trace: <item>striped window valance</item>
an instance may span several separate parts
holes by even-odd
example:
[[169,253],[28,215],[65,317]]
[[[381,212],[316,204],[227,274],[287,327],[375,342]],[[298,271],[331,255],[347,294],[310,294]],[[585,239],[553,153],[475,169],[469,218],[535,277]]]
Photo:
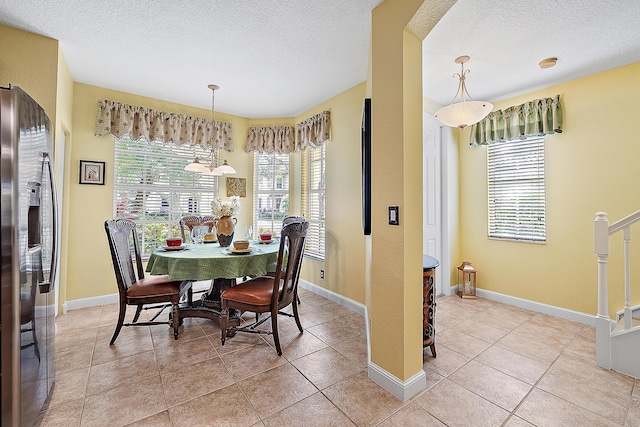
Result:
[[559,94],[552,98],[537,99],[523,104],[492,112],[485,118],[471,127],[470,146],[486,145],[494,143],[526,138],[532,136],[539,136],[562,132],[562,110]]
[[295,131],[293,126],[270,126],[266,127],[249,127],[245,149],[246,153],[257,152],[267,154],[285,154],[295,152],[296,145],[295,142]]
[[315,148],[319,147],[325,143],[330,139],[330,111],[324,111],[296,125],[296,151],[304,150],[308,148]]
[[118,138],[127,135],[133,140],[143,138],[150,142],[155,141],[180,145],[198,145],[204,148],[214,148],[223,149],[230,152],[234,150],[231,124],[203,118],[174,113],[169,113],[107,100],[99,101],[94,135],[100,137],[110,134]]

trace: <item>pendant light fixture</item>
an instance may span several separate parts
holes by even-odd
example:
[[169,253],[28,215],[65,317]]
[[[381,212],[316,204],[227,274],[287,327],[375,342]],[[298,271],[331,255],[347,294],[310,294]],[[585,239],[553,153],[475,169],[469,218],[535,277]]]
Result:
[[[209,166],[204,165],[197,156],[193,162],[186,166],[183,170],[201,173],[204,175],[220,176],[226,174],[235,174],[236,172],[234,168],[229,165],[225,158],[223,165],[217,167],[218,159],[218,149],[214,147],[212,142],[211,149],[211,153],[205,160],[209,161]],[[215,98],[215,91],[219,89],[219,86],[214,84],[209,84],[207,88],[212,89],[211,120],[215,130],[214,112]]]
[[[436,111],[435,116],[439,121],[448,126],[462,129],[473,124],[477,123],[488,115],[494,107],[491,103],[483,101],[474,101],[467,92],[465,81],[468,70],[464,71],[464,63],[468,61],[470,57],[465,55],[455,59],[456,63],[461,64],[461,72],[453,75],[454,79],[457,75],[459,79],[459,83],[457,91],[451,103],[447,106],[443,107]],[[459,93],[462,101],[454,103]]]

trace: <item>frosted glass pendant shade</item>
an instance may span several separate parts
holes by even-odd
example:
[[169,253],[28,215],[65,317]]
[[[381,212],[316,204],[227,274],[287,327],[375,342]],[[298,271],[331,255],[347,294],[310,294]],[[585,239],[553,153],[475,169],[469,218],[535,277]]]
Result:
[[462,129],[478,122],[483,119],[492,111],[493,107],[491,103],[483,101],[462,101],[464,102],[453,103],[441,108],[435,113],[435,117],[444,124],[451,127],[456,127]]
[[224,160],[223,164],[215,169],[214,172],[222,174],[235,174],[236,170],[229,165],[228,164],[226,160]]
[[191,163],[187,165],[184,169],[186,171],[196,172],[205,173],[209,171],[202,163],[200,163],[198,158],[194,158],[196,159]]

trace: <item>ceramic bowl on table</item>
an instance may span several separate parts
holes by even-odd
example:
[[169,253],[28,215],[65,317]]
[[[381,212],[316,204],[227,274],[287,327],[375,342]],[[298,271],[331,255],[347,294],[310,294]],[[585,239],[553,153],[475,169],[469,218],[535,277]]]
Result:
[[249,246],[249,241],[247,240],[237,240],[233,242],[233,245],[234,249],[239,250],[246,250]]

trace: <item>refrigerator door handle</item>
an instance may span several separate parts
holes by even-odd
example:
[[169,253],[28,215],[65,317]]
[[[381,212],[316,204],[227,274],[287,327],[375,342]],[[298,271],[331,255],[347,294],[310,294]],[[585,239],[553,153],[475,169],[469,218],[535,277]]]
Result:
[[58,236],[58,229],[57,224],[58,220],[57,215],[57,203],[55,181],[53,170],[48,152],[42,152],[42,162],[47,165],[49,175],[52,203],[52,233],[51,264],[49,278],[39,283],[39,287],[40,293],[49,293],[53,288],[56,275],[58,256],[57,246]]

